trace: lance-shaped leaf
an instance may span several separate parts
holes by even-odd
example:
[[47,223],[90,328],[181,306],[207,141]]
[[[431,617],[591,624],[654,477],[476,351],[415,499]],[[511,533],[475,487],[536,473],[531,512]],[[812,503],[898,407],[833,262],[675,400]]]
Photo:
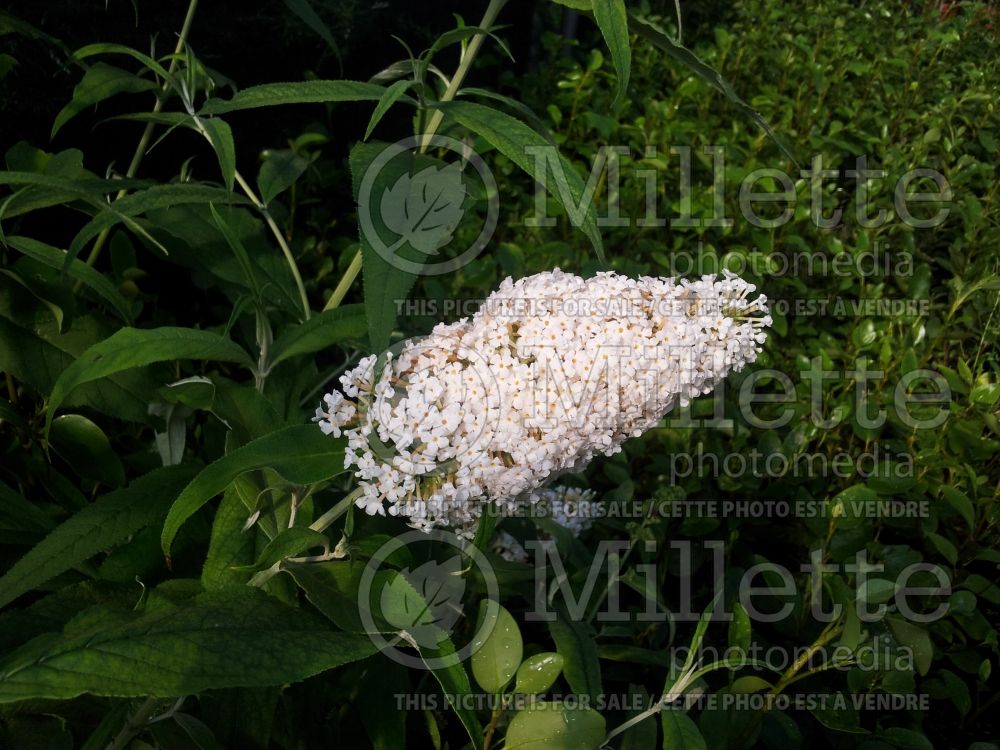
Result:
[[343,66],[340,50],[329,28],[307,0],[285,0],[285,5],[291,10],[311,29],[323,39],[337,58],[342,70]]
[[156,83],[148,79],[141,78],[130,72],[102,62],[97,62],[87,70],[83,78],[74,90],[72,99],[58,114],[53,125],[50,135],[53,139],[60,129],[75,116],[87,108],[115,95],[123,93],[135,93],[157,89]]
[[785,143],[775,134],[759,112],[754,109],[736,93],[731,84],[709,65],[700,59],[696,54],[673,39],[666,33],[649,22],[629,15],[629,30],[671,58],[683,65],[698,77],[719,91],[745,115],[758,125],[789,159],[798,166],[794,155]]
[[570,163],[544,137],[520,120],[500,111],[475,103],[463,101],[451,101],[434,104],[456,121],[483,138],[543,186],[555,185],[553,196],[566,210],[572,223],[583,231],[590,240],[599,259],[603,262],[605,257],[592,194],[588,194],[583,180]]
[[234,141],[231,129],[225,121],[217,118],[201,119],[201,124],[216,154],[227,191],[232,192],[236,168],[236,157]]
[[288,606],[253,587],[238,586],[199,595],[175,607],[164,603],[142,614],[102,609],[85,612],[61,634],[44,634],[21,647],[0,664],[0,703],[38,698],[67,699],[86,693],[107,696],[145,696],[170,697],[196,693],[208,689],[272,686],[300,681],[325,670],[372,655],[376,649],[368,636],[333,631],[316,615]]
[[221,493],[239,476],[248,471],[270,467],[288,481],[304,485],[322,481],[344,471],[344,441],[326,436],[316,425],[293,425],[276,431],[243,445],[203,469],[178,497],[168,513],[161,537],[161,543],[164,553],[169,555],[172,542],[183,523],[213,497]]
[[412,80],[399,80],[391,84],[385,91],[375,108],[369,122],[364,136],[364,140],[368,139],[376,126],[392,106],[396,103],[409,87],[413,86],[415,82]]
[[[80,282],[91,290],[106,303],[126,324],[131,322],[131,306],[121,295],[115,286],[104,275],[79,260],[72,260],[66,270],[69,277]],[[31,238],[18,236],[8,236],[3,239],[5,244],[17,250],[27,256],[53,269],[60,270],[65,267],[66,252],[57,248]]]
[[167,70],[157,61],[145,54],[126,45],[107,43],[95,43],[81,48],[72,55],[74,60],[80,60],[97,55],[106,54],[116,54],[131,57],[141,63],[161,78],[169,80],[170,76]]
[[230,191],[212,186],[186,183],[157,185],[144,190],[127,195],[113,202],[86,224],[73,239],[68,249],[67,264],[71,258],[75,258],[90,239],[94,238],[103,231],[123,222],[131,227],[135,225],[134,218],[150,211],[186,204],[205,204],[213,202],[246,204],[248,201],[241,197],[232,195]]
[[577,694],[589,696],[595,701],[601,693],[601,671],[596,644],[588,625],[570,619],[563,611],[558,611],[557,619],[548,623],[549,631],[556,646],[558,654],[564,659],[563,673],[572,690]]
[[628,18],[624,0],[593,0],[592,10],[598,26],[610,51],[618,79],[616,94],[612,107],[617,108],[623,99],[629,83],[631,64],[631,50],[629,37]]
[[[344,80],[318,80],[289,83],[275,83],[258,85],[240,91],[230,100],[211,99],[204,105],[201,114],[219,114],[239,110],[290,104],[356,101],[379,101],[385,92],[385,88],[374,84]],[[403,97],[411,102],[411,98]]]
[[290,327],[276,339],[271,348],[270,365],[275,365],[291,357],[320,351],[343,341],[362,338],[367,330],[367,321],[364,314],[364,307],[360,304],[343,305],[343,306],[314,315],[309,321]]
[[97,554],[126,540],[130,535],[162,518],[173,499],[195,473],[190,466],[174,466],[158,469],[132,482],[131,486],[104,495],[53,530],[13,566],[0,580],[0,608],[22,594]]
[[65,369],[55,383],[49,398],[45,430],[47,435],[53,417],[60,406],[76,387],[120,372],[158,362],[181,359],[207,360],[239,363],[249,368],[254,366],[245,350],[230,340],[212,332],[180,327],[165,327],[153,329],[123,328],[108,338],[90,347],[74,362]]
[[471,682],[449,636],[461,611],[458,607],[464,588],[464,583],[459,574],[461,567],[458,556],[439,564],[431,560],[413,571],[407,570],[402,573],[391,571],[377,574],[370,595],[378,591],[377,614],[390,627],[399,627],[406,632],[408,641],[415,645],[441,686],[453,709],[465,728],[476,750],[482,747],[483,730],[474,711],[463,702],[463,697],[472,695]]
[[258,173],[257,182],[260,193],[260,198],[265,206],[270,204],[273,199],[292,186],[309,166],[310,160],[296,154],[289,149],[265,152],[265,158]]
[[[397,307],[408,295],[416,279],[416,271],[428,258],[399,237],[399,233],[388,228],[381,209],[382,196],[394,186],[401,184],[400,180],[426,166],[442,164],[436,160],[379,142],[357,143],[351,150],[349,159],[354,197],[358,202],[358,210],[362,225],[359,237],[363,261],[364,301],[372,350],[381,352],[388,344],[391,332],[395,324]],[[371,179],[367,194],[361,196],[361,189],[370,170],[378,168],[377,172]],[[387,149],[394,149],[395,153],[387,154]],[[396,262],[397,257],[403,262]]]

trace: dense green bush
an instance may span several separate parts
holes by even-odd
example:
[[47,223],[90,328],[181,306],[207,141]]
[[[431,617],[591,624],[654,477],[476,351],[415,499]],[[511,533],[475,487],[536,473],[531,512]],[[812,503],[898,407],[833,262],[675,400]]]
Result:
[[[369,84],[320,81],[229,90],[223,64],[206,67],[189,47],[155,59],[126,46],[94,45],[74,54],[87,71],[54,128],[94,116],[92,104],[129,101],[119,121],[99,125],[144,141],[121,145],[112,171],[75,149],[47,152],[44,137],[8,145],[1,179],[0,366],[8,395],[0,400],[0,561],[0,741],[12,747],[484,747],[599,747],[740,747],[996,748],[998,579],[1000,226],[997,107],[1000,44],[991,8],[965,2],[953,12],[904,2],[784,4],[743,0],[716,27],[699,17],[696,57],[674,41],[672,8],[643,8],[626,55],[610,1],[571,39],[545,31],[533,70],[509,72],[502,28],[482,46],[478,74],[497,70],[497,95],[473,87],[451,101],[432,66],[451,74],[457,48],[483,41],[474,28],[447,33],[433,55],[395,69]],[[469,664],[410,670],[378,653],[369,633],[401,630],[389,613],[372,627],[360,621],[358,593],[366,563],[405,523],[354,511],[342,445],[308,422],[322,395],[357,358],[469,312],[448,303],[480,300],[506,278],[557,267],[587,275],[607,267],[631,276],[691,276],[731,270],[759,285],[774,305],[774,324],[758,363],[564,483],[595,491],[607,514],[577,539],[544,519],[503,519],[499,527],[521,541],[551,533],[577,595],[585,588],[603,539],[632,544],[616,579],[627,622],[601,622],[602,597],[575,620],[561,607],[555,622],[537,622],[533,566],[496,557],[487,522],[476,537],[501,588],[494,633]],[[480,153],[497,181],[502,217],[487,250],[447,275],[412,277],[387,265],[359,236],[353,196],[380,143],[426,130],[440,112],[440,130]],[[606,698],[599,715],[549,707],[498,712],[429,698],[510,690]],[[917,167],[943,174],[951,195],[911,207],[918,220],[947,208],[945,221],[925,228],[903,222],[892,186]],[[310,110],[287,108],[290,123],[248,173],[239,142],[242,119],[281,103],[313,103]],[[746,176],[764,167],[792,174],[794,195],[758,210],[773,226],[753,226],[740,208]],[[948,592],[925,570],[913,577],[919,612],[947,603],[947,615],[925,624],[901,616],[895,596],[902,571],[924,561],[947,572]],[[568,193],[536,193],[537,163],[523,149],[551,143],[571,162]],[[442,254],[471,245],[495,196],[466,185],[465,215]],[[619,180],[595,167],[593,206],[574,227],[564,207],[586,199],[588,171],[605,145],[618,147]],[[777,622],[748,617],[738,597],[747,570],[771,591]],[[648,700],[670,692],[715,697],[670,710],[616,733]],[[402,575],[379,579],[399,608],[428,606]],[[725,655],[726,647],[792,655],[778,672]],[[718,603],[730,621],[635,618],[651,608],[711,613]],[[429,542],[389,560],[400,570],[453,552]],[[175,156],[166,180],[143,179],[143,153]],[[466,613],[490,591],[470,562],[464,578]],[[860,551],[883,568],[867,579],[847,567]],[[860,157],[886,174],[863,187],[853,175]],[[438,167],[448,154],[434,148],[413,157],[413,168]],[[855,601],[890,608],[872,623],[853,615]],[[835,227],[817,227],[812,206],[844,214]],[[469,614],[452,633],[456,645],[471,638],[477,623]],[[816,601],[844,612],[827,624],[809,610]],[[888,213],[880,227],[858,219],[857,206]],[[821,164],[831,174],[813,184],[798,170]],[[530,226],[541,202],[555,226]],[[909,192],[940,192],[933,181],[917,178]],[[553,30],[567,9],[540,10]],[[773,174],[751,189],[780,192]],[[763,113],[776,137],[754,124],[754,109]],[[142,110],[158,88],[164,92],[153,114]],[[615,205],[627,226],[603,223]],[[802,565],[832,566],[814,579]]]

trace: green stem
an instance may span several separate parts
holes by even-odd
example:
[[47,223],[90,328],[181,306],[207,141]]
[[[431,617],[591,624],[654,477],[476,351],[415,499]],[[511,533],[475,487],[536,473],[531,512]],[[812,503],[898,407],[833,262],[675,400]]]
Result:
[[494,734],[498,726],[500,719],[504,712],[504,707],[501,700],[501,704],[495,707],[492,713],[491,719],[484,733],[483,750],[491,750],[491,745]]
[[[467,47],[462,55],[459,65],[440,101],[445,102],[452,100],[457,94],[485,37],[485,33],[477,33],[470,40]],[[508,0],[491,0],[478,27],[487,30],[493,25],[499,12]],[[429,122],[419,152],[424,153],[428,149],[432,137],[440,125],[444,115],[443,111],[439,109],[434,111]]]
[[[440,100],[442,102],[450,101],[456,96],[486,35],[478,32],[470,40],[462,56],[457,69]],[[338,306],[360,271],[362,266],[362,254],[360,248],[337,286],[324,310],[334,309]],[[423,135],[419,152],[424,154],[429,147],[431,139],[442,122],[443,111],[435,109]],[[491,0],[478,27],[484,29],[489,29],[508,0]],[[343,287],[343,292],[338,299],[337,294]]]
[[362,492],[361,488],[357,488],[343,498],[334,506],[309,526],[309,528],[315,531],[322,532],[341,516],[345,514]]
[[[236,170],[234,174],[235,179],[249,199],[256,205],[282,251],[294,279],[299,294],[305,320],[309,320],[311,316],[308,299],[303,281],[293,254],[283,234],[264,204],[260,200],[240,172]],[[199,128],[203,127],[198,122]],[[203,134],[207,135],[202,128]]]
[[145,701],[127,721],[125,725],[119,733],[108,746],[106,750],[123,750],[131,740],[134,737],[145,728],[148,723],[150,717],[157,704],[157,698],[149,697]]
[[[280,247],[291,272],[299,294],[305,320],[309,320],[311,315],[305,286],[292,252],[285,237],[264,204],[240,172],[234,169],[234,179],[261,214]],[[198,116],[193,116],[192,120],[195,127],[202,136],[211,144],[211,138]]]
[[[186,15],[168,69],[168,74],[172,75],[175,71],[179,60],[187,41],[198,4],[198,0],[190,0]],[[134,177],[145,155],[156,123],[150,121],[146,125],[126,173],[126,180]],[[86,260],[88,266],[94,266],[111,232],[111,227],[107,227],[99,234]],[[170,79],[165,81],[153,107],[153,115],[160,112],[163,106],[170,87]],[[127,193],[127,189],[122,189],[117,193],[116,200],[123,198]],[[73,291],[79,290],[82,281],[77,281]]]
[[324,311],[335,309],[340,305],[361,269],[362,265],[362,255],[359,250],[352,260],[350,265],[344,274],[324,307]]
[[13,377],[9,372],[4,372],[9,400],[13,405],[17,405],[18,401],[16,383]]

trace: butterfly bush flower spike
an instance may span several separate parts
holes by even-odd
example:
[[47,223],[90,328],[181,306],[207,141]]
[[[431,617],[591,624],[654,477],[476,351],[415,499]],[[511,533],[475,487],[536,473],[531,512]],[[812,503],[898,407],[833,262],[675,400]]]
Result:
[[756,360],[771,322],[764,294],[751,298],[755,286],[728,272],[695,280],[649,277],[634,279],[607,271],[586,279],[556,269],[517,280],[506,279],[471,318],[437,325],[428,337],[405,342],[397,353],[366,357],[341,377],[342,390],[326,395],[314,418],[326,434],[347,436],[346,467],[353,468],[362,492],[356,504],[370,514],[404,516],[416,528],[451,526],[468,535],[490,502],[510,514],[539,498],[533,492],[563,474],[582,470],[595,456],[618,453],[623,442],[652,428],[670,409],[709,392],[729,374]]

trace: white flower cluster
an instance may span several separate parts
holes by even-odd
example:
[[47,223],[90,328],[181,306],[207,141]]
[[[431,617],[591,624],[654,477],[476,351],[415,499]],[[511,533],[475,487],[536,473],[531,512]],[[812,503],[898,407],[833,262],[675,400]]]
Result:
[[[530,494],[528,501],[532,506],[532,517],[546,517],[566,529],[576,537],[591,527],[596,508],[593,500],[596,494],[593,490],[584,490],[563,486],[541,489]],[[530,558],[528,553],[517,539],[506,531],[498,530],[491,543],[491,549],[504,559],[511,562],[527,562]],[[545,540],[548,536],[542,531],[539,538]]]
[[437,326],[427,338],[409,341],[380,359],[370,355],[341,377],[344,392],[327,394],[315,417],[326,434],[347,435],[346,467],[354,467],[362,493],[356,503],[368,513],[404,516],[418,529],[446,524],[468,532],[490,501],[502,512],[516,512],[534,490],[562,474],[581,470],[594,456],[618,453],[623,442],[653,427],[673,406],[710,392],[728,373],[756,360],[770,322],[764,295],[749,299],[755,287],[730,273],[692,281],[650,277],[634,279],[606,271],[587,280],[557,269],[513,281],[508,277],[472,318]]

